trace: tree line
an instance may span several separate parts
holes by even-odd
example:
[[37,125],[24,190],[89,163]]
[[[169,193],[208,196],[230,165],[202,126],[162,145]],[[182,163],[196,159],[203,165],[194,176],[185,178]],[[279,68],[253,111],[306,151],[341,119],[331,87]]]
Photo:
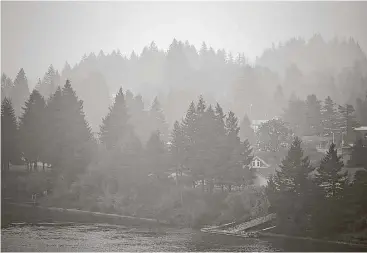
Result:
[[302,100],[295,97],[288,102],[288,106],[285,110],[282,117],[284,121],[288,123],[290,127],[297,136],[309,136],[313,135],[322,136],[327,136],[331,137],[334,132],[334,140],[337,145],[340,146],[342,141],[346,144],[350,144],[354,142],[355,137],[353,131],[354,128],[360,125],[367,125],[367,114],[365,113],[367,109],[367,91],[364,100],[359,98],[356,102],[356,109],[352,104],[338,105],[329,96],[322,102],[313,94],[307,96],[306,100]]
[[[93,135],[83,111],[83,103],[77,96],[68,79],[63,87],[59,87],[46,101],[35,88],[25,103],[18,121],[12,106],[12,101],[6,97],[3,99],[1,115],[2,119],[2,170],[9,170],[9,164],[26,164],[29,170],[36,170],[38,161],[43,163],[43,170],[48,165],[65,176],[69,176],[71,181],[85,170],[93,161],[98,160],[108,159],[108,166],[124,172],[121,177],[129,176],[146,177],[151,174],[160,177],[167,177],[167,172],[176,172],[176,175],[188,175],[194,188],[200,181],[203,188],[209,186],[209,191],[213,190],[214,185],[219,185],[231,191],[233,185],[240,186],[251,184],[254,176],[248,165],[252,158],[252,150],[247,139],[241,140],[239,136],[240,129],[238,120],[233,112],[224,113],[222,107],[217,103],[214,107],[206,104],[205,100],[201,96],[196,104],[192,101],[185,116],[180,122],[176,121],[170,135],[166,126],[164,114],[156,98],[148,115],[140,115],[141,109],[141,96],[135,96],[130,92],[125,92],[120,88],[107,114],[103,119],[97,136]],[[145,146],[139,135],[139,128],[134,127],[145,123],[144,116],[154,119],[151,133],[145,133],[147,140]]]
[[[366,67],[365,55],[356,42],[338,40],[332,43],[326,43],[316,36],[307,43],[301,40],[291,40],[283,45],[265,52],[254,65],[249,64],[243,53],[235,55],[220,49],[215,49],[203,42],[199,49],[188,42],[173,40],[167,50],[160,49],[153,41],[139,53],[133,52],[129,55],[123,55],[117,49],[111,53],[102,52],[86,54],[73,67],[66,63],[63,69],[58,71],[51,65],[35,85],[45,99],[55,92],[57,87],[68,79],[73,81],[73,87],[84,102],[84,110],[93,131],[98,132],[102,117],[107,113],[112,101],[110,97],[121,86],[143,96],[145,105],[157,96],[165,113],[168,125],[172,127],[174,122],[186,113],[187,102],[195,99],[201,94],[211,104],[219,102],[226,111],[231,110],[242,119],[245,110],[252,119],[268,119],[279,116],[293,94],[303,99],[311,92],[320,98],[330,96],[339,104],[347,103],[357,107],[356,99],[363,99],[363,95],[366,91]],[[12,88],[20,84],[4,74],[2,78],[2,93],[17,96],[18,92],[11,92]],[[18,117],[22,106],[29,94],[12,99]],[[319,69],[314,68],[321,60],[335,58],[335,61],[326,61]],[[100,106],[94,109],[94,102],[97,98],[100,102]],[[321,59],[320,47],[326,56]],[[274,68],[274,63],[278,66],[282,65],[281,69]],[[297,59],[288,59],[295,55]],[[343,60],[347,55],[349,60]],[[312,57],[299,57],[303,55]]]
[[348,171],[342,161],[341,156],[338,156],[335,144],[331,144],[327,153],[321,161],[317,169],[310,165],[309,157],[304,155],[300,139],[296,137],[292,143],[287,155],[282,161],[280,165],[280,169],[269,179],[266,191],[271,206],[270,209],[277,214],[276,226],[278,231],[286,234],[331,238],[339,235],[343,233],[356,233],[365,230],[367,213],[366,208],[367,199],[365,195],[367,178],[367,162],[366,157],[367,151],[367,147],[362,145],[362,140],[357,140],[356,144],[353,148],[352,156],[348,166],[361,168],[354,176],[348,175]]

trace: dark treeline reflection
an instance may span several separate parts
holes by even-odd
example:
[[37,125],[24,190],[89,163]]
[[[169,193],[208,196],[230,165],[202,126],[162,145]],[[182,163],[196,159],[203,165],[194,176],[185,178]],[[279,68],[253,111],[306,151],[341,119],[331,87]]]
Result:
[[[2,196],[17,201],[27,201],[36,193],[42,205],[57,206],[156,218],[187,226],[200,226],[235,221],[244,221],[273,212],[277,214],[277,231],[284,233],[325,237],[345,236],[349,240],[366,237],[367,147],[363,136],[357,136],[353,128],[367,125],[366,57],[354,40],[325,43],[318,35],[307,42],[295,40],[266,52],[258,61],[270,68],[248,65],[242,53],[236,58],[222,50],[215,51],[204,44],[198,52],[192,45],[174,40],[167,52],[162,51],[153,43],[138,56],[134,53],[128,58],[115,51],[111,54],[88,55],[72,69],[67,63],[61,73],[51,67],[30,93],[25,72],[22,68],[13,81],[3,73],[2,80],[1,130],[2,160]],[[270,165],[270,178],[267,186],[261,186],[259,172],[253,165],[253,156],[267,157],[274,161]],[[325,154],[314,144],[300,140],[307,137],[332,138],[333,142]],[[337,150],[348,146],[351,158],[340,157]],[[251,123],[253,119],[267,119],[254,130]],[[16,165],[25,165],[24,171],[15,170]],[[333,61],[325,60],[333,54]],[[359,169],[355,174],[346,172]]]

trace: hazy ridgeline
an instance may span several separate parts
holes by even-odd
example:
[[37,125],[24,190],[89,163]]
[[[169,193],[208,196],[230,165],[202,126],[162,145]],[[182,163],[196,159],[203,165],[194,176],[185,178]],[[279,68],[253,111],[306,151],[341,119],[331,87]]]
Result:
[[[61,85],[69,78],[80,99],[84,101],[85,114],[94,132],[97,132],[102,118],[107,112],[113,96],[121,86],[125,91],[130,90],[136,95],[141,94],[144,110],[149,110],[156,95],[165,114],[169,128],[173,127],[174,121],[182,118],[189,103],[201,94],[211,104],[220,103],[225,111],[233,110],[241,119],[246,112],[251,119],[269,119],[280,115],[292,95],[304,99],[311,93],[324,100],[328,95],[338,104],[351,104],[355,107],[357,98],[363,99],[367,88],[366,74],[367,70],[366,56],[357,43],[351,39],[347,41],[335,39],[328,42],[323,41],[320,35],[316,35],[308,41],[301,39],[292,39],[271,49],[266,50],[256,61],[253,66],[248,64],[244,54],[236,55],[209,47],[204,42],[201,48],[196,48],[188,42],[173,40],[168,50],[162,50],[153,42],[139,54],[133,52],[129,55],[123,55],[118,51],[108,53],[101,52],[84,55],[81,61],[72,68],[67,62],[63,69],[58,71],[51,66],[37,84],[28,85],[36,88],[46,99]],[[26,82],[22,83],[22,76],[12,79],[3,74],[2,79],[2,97],[11,95],[17,116],[21,113],[21,107],[28,96]],[[18,87],[12,91],[11,86]]]
[[[276,212],[279,232],[320,236],[351,232],[366,233],[366,171],[358,172],[351,182],[342,171],[343,167],[367,168],[366,147],[353,136],[353,127],[367,124],[367,66],[366,57],[354,40],[325,42],[318,35],[306,43],[301,40],[294,40],[264,53],[255,66],[248,66],[243,55],[234,57],[221,50],[215,51],[204,44],[199,51],[188,43],[174,41],[165,53],[153,43],[138,56],[134,53],[128,58],[118,53],[85,56],[73,69],[67,64],[60,73],[51,66],[31,93],[24,70],[20,70],[14,81],[3,73],[2,80],[2,182],[5,196],[26,201],[34,193],[42,194],[45,189],[51,193],[41,199],[42,204],[167,219],[174,223],[194,226],[248,219],[272,212]],[[322,136],[332,134],[329,129],[342,129],[346,133],[342,140],[348,144],[355,143],[350,162],[343,166],[333,144],[327,154],[314,163],[317,149],[302,144],[297,136],[315,135]],[[266,188],[253,184],[257,173],[249,168],[253,155],[259,152],[265,152],[283,159]],[[22,174],[11,173],[9,165],[26,164],[28,171]],[[254,132],[249,119],[271,119]],[[40,172],[35,172],[37,162],[44,163]],[[337,148],[341,146],[341,136],[335,135]]]

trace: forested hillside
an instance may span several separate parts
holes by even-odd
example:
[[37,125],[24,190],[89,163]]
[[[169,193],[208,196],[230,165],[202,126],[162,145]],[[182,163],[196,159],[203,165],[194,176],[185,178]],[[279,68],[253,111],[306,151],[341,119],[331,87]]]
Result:
[[[59,71],[50,66],[36,86],[42,95],[47,99],[59,85],[70,79],[78,95],[84,102],[85,113],[95,133],[98,129],[103,115],[107,113],[113,94],[120,86],[142,96],[145,111],[150,109],[156,96],[166,115],[168,126],[172,129],[174,121],[183,117],[186,105],[201,94],[210,103],[219,102],[225,111],[233,110],[241,119],[246,113],[250,119],[270,119],[281,114],[289,99],[297,97],[304,100],[308,94],[313,94],[322,99],[330,95],[337,104],[349,103],[355,106],[357,98],[363,99],[367,88],[367,62],[365,54],[354,40],[345,41],[336,39],[326,43],[320,36],[316,35],[307,42],[302,39],[293,39],[275,48],[266,50],[253,67],[248,63],[244,54],[233,55],[225,50],[215,49],[203,43],[200,49],[187,42],[173,40],[168,50],[162,50],[153,42],[146,46],[140,54],[133,52],[129,55],[123,55],[118,50],[111,53],[100,52],[87,54],[72,68],[67,62],[63,69]],[[3,73],[2,78],[2,98],[11,95],[16,114],[20,114],[20,107],[29,93],[25,76],[20,72],[14,81]],[[98,107],[93,106],[98,100]]]

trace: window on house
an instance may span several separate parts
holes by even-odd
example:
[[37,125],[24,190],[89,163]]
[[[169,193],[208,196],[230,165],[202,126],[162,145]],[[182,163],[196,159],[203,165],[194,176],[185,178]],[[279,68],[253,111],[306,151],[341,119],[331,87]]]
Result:
[[260,161],[257,161],[257,167],[260,167]]
[[253,167],[257,166],[255,165],[255,161],[253,161],[252,164]]

